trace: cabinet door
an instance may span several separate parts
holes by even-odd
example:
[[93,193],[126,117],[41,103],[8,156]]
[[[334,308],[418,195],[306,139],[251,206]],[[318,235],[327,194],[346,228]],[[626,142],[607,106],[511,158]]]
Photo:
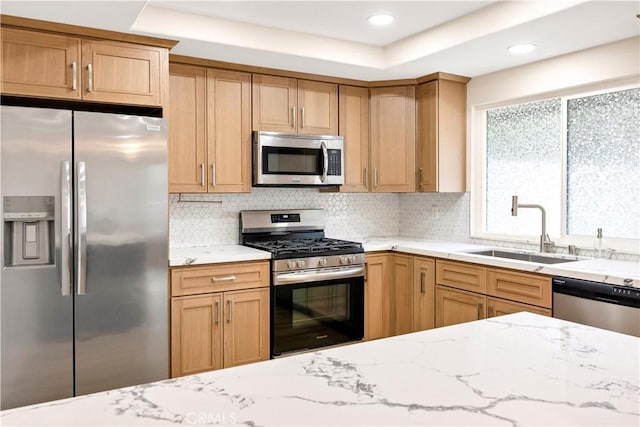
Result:
[[212,294],[204,296],[172,298],[171,309],[171,376],[174,377],[222,368],[222,299],[221,294]]
[[303,134],[328,135],[338,135],[338,86],[335,84],[303,80],[299,80],[297,88],[297,101],[299,112],[298,129],[298,133]]
[[261,288],[259,289],[228,292],[224,293],[224,367],[230,367],[269,359],[269,288]]
[[169,192],[203,192],[207,191],[206,182],[206,160],[205,156],[207,124],[206,119],[206,68],[180,64],[170,64],[168,123],[168,154]]
[[297,98],[297,80],[288,78],[253,74],[252,86],[253,130],[260,131],[271,131],[291,133],[297,133],[297,110],[296,106]]
[[340,191],[349,192],[367,192],[369,187],[369,103],[368,88],[346,86],[339,86],[339,135],[344,136],[344,158],[345,162],[343,169],[345,183],[340,187]]
[[12,29],[1,28],[2,40],[2,72],[0,92],[7,94],[70,99],[81,99],[81,74],[80,76],[81,39],[57,35]]
[[435,260],[418,257],[414,257],[413,300],[413,330],[417,331],[434,328],[435,316]]
[[462,291],[444,287],[436,286],[436,327],[447,326],[470,321],[486,318],[485,296],[465,291]]
[[247,73],[207,69],[207,131],[209,192],[251,192],[251,99],[250,95],[251,87],[251,75]]
[[396,335],[408,333],[413,331],[413,257],[406,255],[391,255],[391,277],[388,298],[391,304],[391,335]]
[[162,105],[161,93],[162,79],[161,68],[166,66],[168,56],[166,49],[109,41],[90,41],[82,40],[83,100],[125,104]]
[[480,293],[486,293],[487,285],[487,269],[476,265],[458,262],[437,260],[436,265],[436,284],[443,285]]
[[442,79],[418,86],[418,135],[416,151],[418,179],[417,191],[462,192],[466,191],[466,82]]
[[515,313],[524,311],[551,317],[552,314],[550,309],[542,308],[497,298],[487,297],[487,316],[492,317]]
[[416,113],[415,98],[415,89],[412,85],[407,87],[375,88],[371,90],[371,165],[373,169],[373,192],[411,192],[415,190],[415,117]]
[[365,259],[365,266],[366,270],[365,279],[365,340],[369,340],[386,337],[390,335],[389,322],[389,306],[387,297],[388,291],[388,257],[385,253],[381,255],[367,255]]

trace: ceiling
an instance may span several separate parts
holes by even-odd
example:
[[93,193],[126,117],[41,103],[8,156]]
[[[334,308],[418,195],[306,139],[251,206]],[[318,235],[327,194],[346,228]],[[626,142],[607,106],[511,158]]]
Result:
[[[639,1],[453,1],[167,1],[163,0],[133,1],[59,1],[1,0],[0,13],[64,23],[175,39],[180,41],[171,53],[230,62],[365,80],[378,80],[411,78],[439,71],[472,77],[640,35]],[[375,28],[369,25],[365,18],[379,12],[389,13],[397,19],[391,26]],[[507,46],[525,42],[537,45],[537,49],[530,54],[514,55],[507,52]]]

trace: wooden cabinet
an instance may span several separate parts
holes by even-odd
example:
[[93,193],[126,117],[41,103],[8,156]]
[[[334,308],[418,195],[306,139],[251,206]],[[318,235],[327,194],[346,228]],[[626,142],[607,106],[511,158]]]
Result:
[[551,316],[551,279],[546,276],[536,274],[515,272],[509,270],[494,268],[487,268],[461,262],[437,260],[436,265],[436,326],[444,326],[462,322],[524,311]]
[[389,286],[387,298],[390,305],[388,322],[390,335],[398,335],[413,332],[413,273],[413,257],[409,255],[394,254],[390,256],[391,264],[391,277],[389,281]]
[[438,285],[435,292],[435,327],[447,326],[486,318],[486,313],[485,296],[471,292],[445,287]]
[[367,88],[347,86],[340,85],[339,90],[339,135],[344,136],[344,185],[340,186],[340,191],[347,192],[365,192],[369,191],[369,116],[369,92]]
[[440,79],[419,85],[417,94],[418,114],[418,131],[416,149],[417,186],[415,191],[436,192],[466,192],[466,83],[469,79],[455,76],[456,80]]
[[169,147],[169,192],[251,192],[251,179],[250,74],[246,73],[220,70],[188,65],[171,63],[170,68]]
[[411,192],[415,190],[415,121],[416,111],[414,86],[405,86],[401,87],[372,88],[370,101],[371,111],[371,174],[372,192]]
[[413,331],[425,330],[434,328],[435,316],[435,260],[421,257],[413,257],[413,264]]
[[458,262],[438,260],[436,264],[436,283],[438,284],[480,293],[486,293],[486,273],[487,269],[476,265]]
[[170,100],[168,111],[168,156],[169,192],[203,192],[207,190],[205,174],[207,126],[206,121],[206,69],[202,67],[171,63],[169,67],[169,96]]
[[386,296],[388,287],[389,273],[389,264],[388,255],[384,254],[366,254],[365,260],[365,340],[369,340],[387,337],[390,333],[388,326],[389,310],[388,300]]
[[253,130],[308,134],[333,135],[338,135],[338,88],[336,84],[327,83],[273,76],[254,74],[252,87],[253,99]]
[[248,262],[246,263],[230,263],[196,267],[180,267],[171,269],[171,372],[173,377],[265,360],[269,359],[269,262]]
[[487,294],[493,296],[539,306],[547,308],[551,308],[552,298],[552,286],[550,277],[498,269],[488,269]]
[[487,317],[493,317],[525,311],[546,316],[551,317],[552,313],[551,309],[538,307],[526,304],[519,303],[498,298],[488,297],[486,298],[487,310]]
[[6,28],[2,28],[2,62],[1,93],[7,94],[70,99],[81,99],[81,78],[79,72],[81,53],[81,42],[79,38]]
[[81,99],[86,101],[159,106],[163,104],[163,87],[166,83],[168,51],[164,48],[113,41],[99,40],[91,40],[54,34],[8,28],[2,28],[2,93],[29,96],[70,99]]

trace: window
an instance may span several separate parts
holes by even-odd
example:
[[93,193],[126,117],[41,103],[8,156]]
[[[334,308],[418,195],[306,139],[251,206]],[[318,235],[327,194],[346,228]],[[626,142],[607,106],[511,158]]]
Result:
[[[516,218],[511,216],[511,195],[519,195],[519,203],[543,205],[547,214],[547,232],[558,242],[584,244],[595,235],[597,228],[602,228],[608,239],[640,239],[640,89],[634,88],[600,93],[538,100],[530,102],[482,110],[484,134],[482,156],[476,163],[472,195],[473,213],[472,233],[476,237],[537,241],[541,227],[540,211],[536,209],[520,209]],[[637,240],[622,246],[638,250]]]

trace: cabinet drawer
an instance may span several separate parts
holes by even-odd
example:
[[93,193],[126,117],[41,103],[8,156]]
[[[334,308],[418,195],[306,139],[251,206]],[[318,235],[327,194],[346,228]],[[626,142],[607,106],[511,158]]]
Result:
[[496,298],[488,297],[487,300],[487,313],[488,317],[500,316],[524,311],[551,317],[552,314],[551,309],[543,308]]
[[184,267],[171,269],[171,292],[173,296],[189,295],[234,290],[255,288],[269,286],[269,262],[237,263],[230,263],[197,267]]
[[487,294],[489,295],[529,304],[550,308],[552,299],[551,290],[551,278],[543,276],[495,269],[488,269],[488,275]]
[[480,293],[486,293],[486,268],[468,264],[444,261],[438,260],[436,264],[436,283],[439,284]]

